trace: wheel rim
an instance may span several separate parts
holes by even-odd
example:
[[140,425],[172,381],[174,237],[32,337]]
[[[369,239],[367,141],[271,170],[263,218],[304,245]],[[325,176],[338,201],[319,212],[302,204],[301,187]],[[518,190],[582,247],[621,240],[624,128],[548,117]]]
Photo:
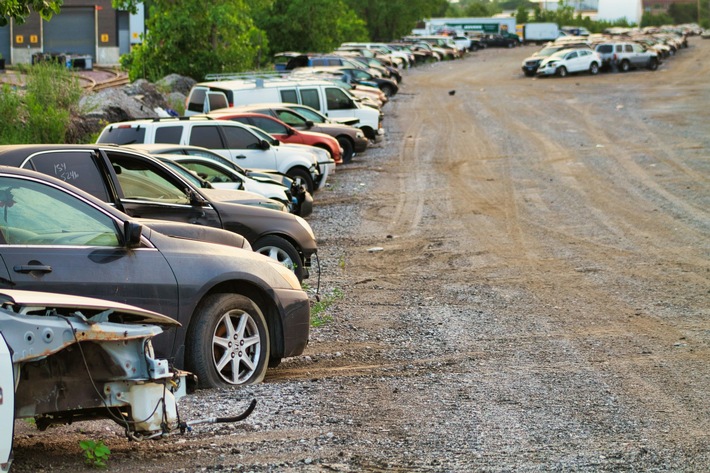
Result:
[[258,367],[261,355],[262,345],[257,324],[250,314],[242,310],[236,309],[223,315],[215,327],[212,342],[213,361],[216,370],[221,378],[227,383],[236,385],[245,383],[254,375]]
[[256,251],[261,254],[269,257],[276,260],[292,271],[295,269],[295,265],[293,261],[286,251],[278,247],[272,246],[264,246]]

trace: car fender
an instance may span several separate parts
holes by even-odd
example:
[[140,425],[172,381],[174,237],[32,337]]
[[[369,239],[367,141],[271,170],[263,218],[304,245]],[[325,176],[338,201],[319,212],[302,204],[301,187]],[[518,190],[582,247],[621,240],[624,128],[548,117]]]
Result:
[[14,432],[14,375],[11,352],[1,331],[0,334],[0,423],[4,426],[0,431],[0,471],[5,472],[9,470],[11,461],[12,447]]

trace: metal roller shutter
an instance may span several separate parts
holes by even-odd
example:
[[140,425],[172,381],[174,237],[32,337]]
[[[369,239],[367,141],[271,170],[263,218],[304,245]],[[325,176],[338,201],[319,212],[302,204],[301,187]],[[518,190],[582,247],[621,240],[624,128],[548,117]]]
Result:
[[5,26],[0,28],[0,55],[5,59],[5,63],[8,64],[10,63],[11,53],[11,49],[10,26]]
[[94,8],[63,7],[60,14],[53,16],[50,21],[45,21],[43,27],[44,53],[56,53],[88,55],[95,59],[96,38],[95,33],[95,17]]

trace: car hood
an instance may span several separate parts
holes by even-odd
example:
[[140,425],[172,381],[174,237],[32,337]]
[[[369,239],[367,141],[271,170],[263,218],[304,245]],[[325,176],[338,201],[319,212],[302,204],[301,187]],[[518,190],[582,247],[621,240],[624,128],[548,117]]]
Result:
[[[130,305],[112,301],[87,297],[63,294],[49,293],[36,291],[10,290],[2,289],[0,293],[0,303],[4,306],[12,306],[16,308],[28,307],[57,308],[67,308],[93,310],[102,310],[119,312],[125,314],[131,315],[130,323],[141,324],[150,324],[165,327],[176,327],[182,325],[177,321],[164,315]],[[106,317],[109,317],[108,311]]]
[[135,219],[146,227],[169,237],[221,244],[247,250],[252,250],[251,246],[245,237],[236,233],[213,227],[206,226],[167,220],[147,219]]

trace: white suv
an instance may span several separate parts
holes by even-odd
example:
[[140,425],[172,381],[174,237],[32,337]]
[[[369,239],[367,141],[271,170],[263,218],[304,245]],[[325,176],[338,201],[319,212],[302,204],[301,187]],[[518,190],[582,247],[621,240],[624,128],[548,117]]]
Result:
[[566,77],[569,73],[588,72],[593,75],[597,74],[601,66],[601,59],[597,53],[587,48],[572,48],[558,51],[547,57],[541,62],[536,72],[537,76],[557,75],[561,77]]
[[334,171],[335,164],[327,151],[310,146],[282,144],[268,135],[259,134],[252,128],[233,121],[183,117],[183,118],[146,119],[114,123],[107,125],[98,138],[97,143],[112,143],[121,145],[162,143],[200,146],[214,151],[244,168],[274,169],[287,175],[296,181],[302,182],[311,193],[324,187],[329,174]]

